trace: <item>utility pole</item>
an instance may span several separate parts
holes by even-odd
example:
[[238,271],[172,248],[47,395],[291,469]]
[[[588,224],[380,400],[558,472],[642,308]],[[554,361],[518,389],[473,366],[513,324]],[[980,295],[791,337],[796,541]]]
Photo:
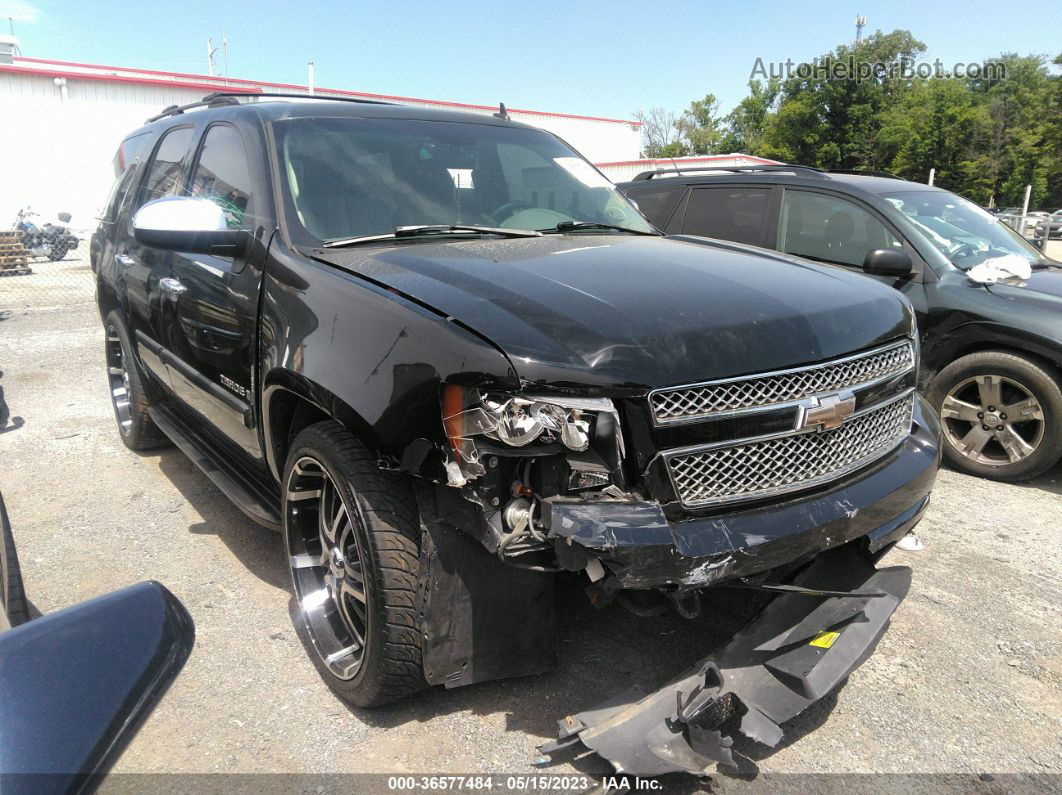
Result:
[[208,76],[214,76],[214,55],[216,51],[212,44],[212,39],[208,37],[207,42],[207,56]]
[[9,22],[9,26],[10,34],[13,38],[14,36],[13,21],[13,17],[9,16],[8,18]]
[[862,31],[863,27],[865,27],[867,23],[867,17],[863,16],[858,16],[855,18],[856,32],[856,38],[855,43],[857,46],[861,43]]
[[228,48],[227,33],[223,33],[223,66],[226,85],[228,84],[229,72],[227,56],[228,54]]
[[314,61],[308,61],[308,95],[313,96],[315,92],[315,68]]
[[[1024,237],[1028,212],[1029,208],[1032,186],[1027,184],[1025,191],[1021,217],[1018,228],[1018,232]],[[1049,227],[1049,219],[1048,221],[1048,229]]]

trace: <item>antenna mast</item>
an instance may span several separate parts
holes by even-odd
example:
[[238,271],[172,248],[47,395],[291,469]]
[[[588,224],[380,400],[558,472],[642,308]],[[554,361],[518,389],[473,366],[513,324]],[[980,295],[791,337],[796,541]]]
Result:
[[855,18],[856,32],[856,38],[855,42],[857,46],[861,43],[862,35],[862,30],[867,24],[867,16],[858,16]]
[[208,76],[214,76],[214,56],[217,50],[213,46],[211,38],[207,38],[207,58]]

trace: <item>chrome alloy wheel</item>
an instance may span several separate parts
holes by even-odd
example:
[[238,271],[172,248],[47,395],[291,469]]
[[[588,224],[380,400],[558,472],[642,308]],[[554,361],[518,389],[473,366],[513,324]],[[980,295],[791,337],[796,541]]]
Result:
[[132,429],[133,419],[131,405],[130,379],[119,335],[113,325],[106,327],[106,360],[109,388],[116,417],[121,433],[127,437]]
[[369,627],[368,595],[365,582],[364,557],[355,527],[361,520],[355,508],[348,505],[325,467],[313,457],[303,456],[292,467],[286,487],[285,534],[294,589],[301,616],[314,647],[329,670],[339,679],[348,680],[356,675],[362,663]]
[[986,466],[1003,466],[1020,462],[1036,451],[1044,438],[1046,425],[1043,408],[1030,390],[1014,379],[996,375],[977,375],[962,381],[954,386],[943,399],[940,411],[944,433],[948,441],[956,451],[970,460]]

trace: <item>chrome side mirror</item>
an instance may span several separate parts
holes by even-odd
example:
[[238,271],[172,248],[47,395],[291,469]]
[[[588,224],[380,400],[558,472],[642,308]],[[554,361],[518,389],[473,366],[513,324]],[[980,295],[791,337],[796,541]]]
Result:
[[168,250],[224,256],[240,256],[246,248],[249,235],[245,230],[229,228],[224,209],[208,199],[188,197],[167,197],[148,202],[138,210],[133,219],[134,237],[146,246]]

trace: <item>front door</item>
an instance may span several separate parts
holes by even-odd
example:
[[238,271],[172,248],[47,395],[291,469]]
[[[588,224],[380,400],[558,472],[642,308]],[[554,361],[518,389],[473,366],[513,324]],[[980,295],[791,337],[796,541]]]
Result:
[[[261,457],[254,406],[256,367],[256,322],[261,270],[248,264],[247,254],[237,258],[199,254],[173,253],[170,285],[173,313],[166,342],[169,377],[180,402],[196,424],[257,462]],[[237,128],[223,121],[207,127],[185,192],[194,197],[210,199],[223,208],[230,227],[254,230],[254,194],[245,145]]]
[[902,247],[910,254],[915,265],[913,276],[901,278],[874,275],[870,277],[902,291],[910,299],[923,329],[927,300],[922,277],[921,261],[914,249],[904,243],[896,231],[882,218],[868,208],[839,195],[822,191],[786,188],[783,196],[777,234],[777,248],[781,251],[814,260],[843,266],[861,273],[864,259],[870,250]]

